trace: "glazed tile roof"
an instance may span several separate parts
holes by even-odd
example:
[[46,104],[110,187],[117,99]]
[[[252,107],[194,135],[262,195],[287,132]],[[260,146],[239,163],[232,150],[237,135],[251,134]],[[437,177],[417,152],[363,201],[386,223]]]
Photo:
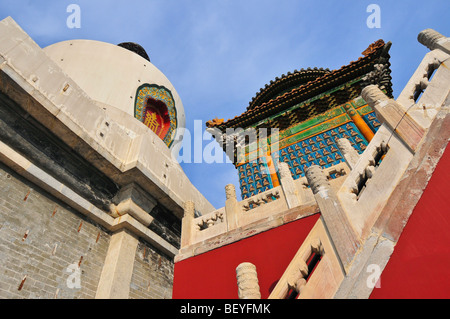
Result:
[[318,68],[316,67],[314,68],[301,69],[300,71],[296,70],[295,69],[293,73],[289,72],[285,75],[284,73],[281,78],[277,77],[263,88],[259,91],[249,104],[247,110],[251,109],[262,103],[266,102],[280,94],[281,92],[286,91],[307,83],[316,79],[330,72],[329,69]]
[[[254,97],[246,111],[242,114],[226,121],[216,118],[206,123],[206,126],[210,128],[215,127],[223,131],[229,127],[247,127],[257,122],[282,111],[294,105],[332,89],[349,81],[365,75],[372,71],[376,63],[383,63],[389,65],[387,51],[389,50],[391,43],[386,43],[380,39],[369,45],[367,49],[362,52],[363,56],[336,70],[330,71],[327,69],[318,69],[318,68],[302,70],[284,75],[262,88],[258,94]],[[301,82],[305,78],[310,80],[291,90],[279,95],[276,94],[280,92],[292,83]]]

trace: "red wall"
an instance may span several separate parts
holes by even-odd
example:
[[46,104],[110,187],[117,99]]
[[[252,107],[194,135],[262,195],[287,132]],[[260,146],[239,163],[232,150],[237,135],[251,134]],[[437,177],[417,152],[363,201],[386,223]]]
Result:
[[396,246],[393,254],[381,276],[380,287],[373,290],[370,298],[450,298],[450,151],[448,147],[437,166],[421,198],[415,208]]
[[256,266],[262,299],[267,298],[288,265],[318,219],[320,214],[315,215],[304,218],[240,241],[179,262],[175,264],[173,294],[173,299],[238,299],[238,292],[235,268],[242,262],[251,262]]

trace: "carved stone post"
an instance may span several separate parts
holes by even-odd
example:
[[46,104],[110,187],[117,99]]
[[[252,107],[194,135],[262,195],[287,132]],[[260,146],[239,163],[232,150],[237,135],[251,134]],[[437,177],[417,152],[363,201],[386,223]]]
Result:
[[128,299],[136,252],[138,246],[139,240],[136,236],[125,229],[122,229],[112,235],[110,241],[104,264],[98,284],[95,299]]
[[337,140],[337,145],[341,152],[342,152],[343,156],[351,170],[356,166],[357,161],[358,161],[360,156],[358,152],[357,152],[355,148],[353,148],[349,140],[345,138],[341,138]]
[[425,46],[431,50],[439,49],[449,54],[450,54],[450,40],[446,37],[438,32],[432,29],[426,29],[422,31],[421,31],[418,36],[418,41]]
[[225,207],[228,230],[229,231],[238,227],[238,215],[240,211],[241,210],[237,200],[236,194],[235,187],[233,184],[229,184],[225,186],[226,198]]
[[185,202],[184,211],[184,216],[182,220],[181,246],[182,248],[190,245],[193,237],[194,228],[193,227],[193,221],[195,217],[195,205],[193,201],[187,201]]
[[302,195],[296,187],[295,183],[292,177],[288,164],[284,162],[280,162],[279,164],[280,182],[287,202],[288,208],[292,208],[302,205],[300,196]]
[[322,220],[326,229],[327,229],[337,253],[345,271],[348,272],[350,264],[359,246],[359,242],[358,237],[351,225],[337,198],[320,166],[312,165],[306,172],[306,177],[314,195],[320,209]]
[[389,126],[404,142],[414,153],[424,134],[424,128],[417,123],[411,116],[407,114],[403,106],[394,100],[388,97],[375,85],[369,85],[364,88],[361,94],[363,98],[375,111],[379,120]]
[[304,279],[308,274],[308,266],[305,261],[302,259],[297,262],[296,268],[291,271],[288,276],[287,283],[289,288],[301,293],[302,287],[306,286],[306,280]]
[[238,293],[239,299],[261,299],[260,289],[257,276],[256,266],[250,263],[246,262],[240,264],[236,269],[236,273],[238,288]]

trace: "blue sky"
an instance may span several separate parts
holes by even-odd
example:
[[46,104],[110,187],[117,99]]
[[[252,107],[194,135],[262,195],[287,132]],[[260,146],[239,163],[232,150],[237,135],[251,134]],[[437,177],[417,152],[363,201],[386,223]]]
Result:
[[[348,0],[342,1],[320,0],[316,1],[282,0],[275,1],[259,0],[119,0],[110,1],[102,0],[67,1],[57,0],[0,0],[0,20],[10,15],[42,47],[67,39],[92,39],[116,44],[129,41],[136,42],[145,48],[153,64],[168,77],[181,97],[186,112],[187,128],[193,132],[193,120],[200,120],[205,122],[216,117],[228,119],[243,113],[251,99],[259,89],[276,77],[295,69],[314,67],[337,69],[360,57],[362,52],[371,43],[380,38],[393,43],[390,51],[394,96],[398,95],[428,50],[417,42],[417,33],[426,28],[432,28],[450,37],[450,23],[447,16],[450,9],[450,0],[420,1],[416,0],[380,1]],[[238,191],[238,176],[232,164],[182,163],[183,168],[192,182],[217,209],[225,205],[225,184],[234,183]],[[66,9],[69,4],[79,4],[81,11],[81,29],[69,29],[66,22],[68,15]],[[366,22],[371,13],[366,11],[368,5],[374,3],[381,8],[381,28],[368,28]]]

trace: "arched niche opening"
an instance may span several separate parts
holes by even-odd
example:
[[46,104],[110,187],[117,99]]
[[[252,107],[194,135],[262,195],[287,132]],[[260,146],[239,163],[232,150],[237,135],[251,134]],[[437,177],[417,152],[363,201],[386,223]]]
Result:
[[164,102],[154,99],[148,96],[145,103],[144,119],[143,123],[153,131],[159,137],[163,140],[167,134],[170,128],[170,118],[168,108]]

